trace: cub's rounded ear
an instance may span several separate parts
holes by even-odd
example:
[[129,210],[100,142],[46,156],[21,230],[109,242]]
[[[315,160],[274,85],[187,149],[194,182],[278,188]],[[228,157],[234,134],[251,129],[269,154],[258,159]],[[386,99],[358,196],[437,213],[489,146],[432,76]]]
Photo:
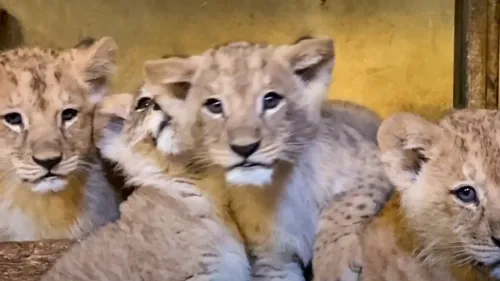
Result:
[[115,93],[117,94],[112,94],[103,98],[103,100],[97,105],[96,110],[96,114],[107,116],[124,119],[127,119],[131,109],[132,109],[133,103],[135,99],[135,95],[128,93]]
[[397,188],[403,190],[412,186],[421,171],[423,165],[435,155],[435,144],[444,138],[444,132],[439,126],[428,121],[422,117],[411,113],[398,113],[391,116],[382,122],[377,134],[377,138],[381,154],[381,160],[383,163],[387,174],[390,179]]
[[294,72],[305,82],[309,82],[315,79],[323,79],[328,78],[328,83],[330,82],[331,76],[333,70],[335,54],[334,47],[334,41],[330,38],[308,38],[299,40],[294,44],[281,46],[276,49],[277,55],[286,62],[287,62]]
[[77,69],[83,76],[84,81],[89,85],[90,98],[93,103],[99,102],[108,92],[110,88],[109,85],[110,80],[115,71],[118,48],[116,41],[111,37],[104,37],[91,43],[90,41],[83,44],[80,42],[75,49],[74,62]]
[[76,44],[75,45],[73,48],[87,48],[94,44],[96,42],[95,38],[91,37],[84,37]]
[[294,74],[304,82],[305,88],[301,95],[302,100],[299,103],[306,106],[310,106],[312,111],[318,111],[318,107],[325,99],[328,95],[328,90],[332,81],[332,75],[334,64],[335,55],[333,38],[306,38],[297,41],[296,44],[279,46],[275,50],[275,55],[278,60],[290,67]]
[[185,99],[194,75],[201,64],[202,56],[192,56],[190,57],[171,57],[163,59],[153,60],[146,61],[144,65],[144,77],[147,84],[167,86],[169,90],[168,92],[178,99]]

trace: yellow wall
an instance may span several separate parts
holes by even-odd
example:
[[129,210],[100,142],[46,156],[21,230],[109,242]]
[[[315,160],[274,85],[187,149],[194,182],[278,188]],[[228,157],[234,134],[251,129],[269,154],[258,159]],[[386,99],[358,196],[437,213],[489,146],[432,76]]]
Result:
[[116,81],[116,89],[121,91],[134,89],[140,80],[141,65],[144,60],[168,54],[200,52],[214,44],[235,40],[267,41],[273,43],[288,43],[307,33],[330,35],[336,39],[337,58],[334,84],[331,90],[331,97],[353,100],[372,107],[384,116],[398,110],[413,110],[429,116],[435,116],[452,105],[453,15],[454,0],[233,0],[0,0],[0,4],[20,21],[26,43],[57,47],[69,47],[84,36],[94,36],[111,35],[116,38],[121,48],[120,71]]

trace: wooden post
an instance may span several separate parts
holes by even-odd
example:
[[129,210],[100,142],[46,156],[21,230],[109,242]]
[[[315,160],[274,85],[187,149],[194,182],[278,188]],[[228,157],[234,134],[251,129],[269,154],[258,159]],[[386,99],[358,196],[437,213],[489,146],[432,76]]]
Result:
[[499,108],[499,93],[498,89],[499,73],[499,0],[456,0],[455,19],[455,54],[454,93],[454,106],[457,108],[469,107],[480,108]]
[[8,13],[8,11],[0,7],[0,51],[1,51],[21,46],[24,42],[24,40],[21,26],[19,22],[15,17]]

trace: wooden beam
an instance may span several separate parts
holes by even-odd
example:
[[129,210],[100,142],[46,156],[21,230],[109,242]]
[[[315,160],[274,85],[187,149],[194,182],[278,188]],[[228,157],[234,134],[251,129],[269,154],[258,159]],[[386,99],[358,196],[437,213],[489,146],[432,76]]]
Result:
[[0,281],[32,281],[39,280],[42,274],[46,272],[57,258],[68,249],[70,245],[75,242],[69,240],[44,240],[46,241],[23,242],[4,242],[0,243]]
[[454,106],[457,108],[467,107],[484,108],[498,108],[499,104],[498,90],[499,72],[499,0],[456,0],[455,21],[455,43]]

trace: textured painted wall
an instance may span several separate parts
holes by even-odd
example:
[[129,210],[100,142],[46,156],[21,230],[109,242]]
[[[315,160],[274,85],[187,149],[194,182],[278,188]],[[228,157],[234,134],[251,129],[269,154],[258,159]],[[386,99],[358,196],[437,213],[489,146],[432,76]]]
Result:
[[141,65],[144,60],[158,57],[164,54],[189,53],[199,52],[215,44],[235,40],[267,41],[273,43],[288,43],[307,33],[330,35],[336,39],[337,58],[334,84],[331,90],[331,97],[356,101],[374,108],[384,116],[398,110],[413,110],[429,116],[436,116],[452,105],[453,17],[454,0],[231,0],[84,0],[0,0],[0,5],[18,20],[26,43],[55,47],[69,47],[84,36],[96,36],[110,35],[116,38],[121,49],[120,68],[116,81],[116,89],[122,91],[135,89],[141,78]]

